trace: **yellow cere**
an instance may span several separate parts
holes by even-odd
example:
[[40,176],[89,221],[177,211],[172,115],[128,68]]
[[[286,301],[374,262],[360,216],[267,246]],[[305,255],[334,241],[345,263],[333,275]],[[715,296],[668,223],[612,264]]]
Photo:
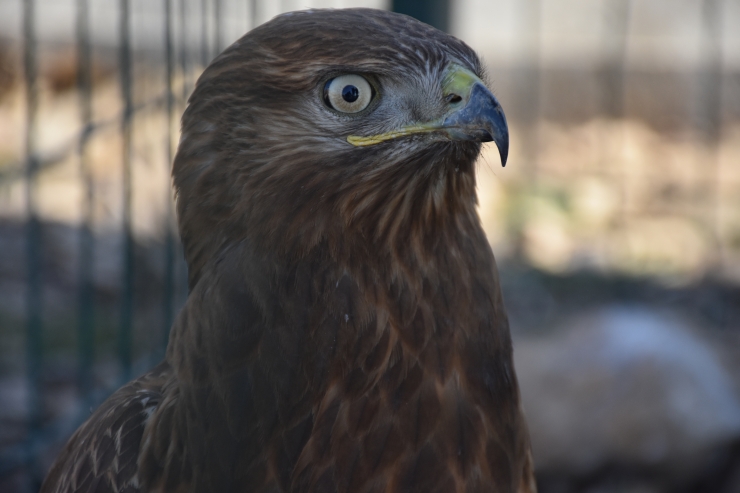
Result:
[[[483,82],[476,75],[467,69],[457,64],[450,64],[443,79],[442,85],[445,96],[453,93],[462,97],[466,103],[474,84]],[[390,132],[369,136],[359,136],[351,135],[346,138],[347,142],[352,145],[358,147],[362,147],[374,145],[379,143],[408,135],[420,133],[431,132],[442,129],[442,120],[424,124],[407,126]]]
[[452,94],[456,94],[462,97],[466,102],[474,85],[478,83],[485,85],[473,72],[457,64],[451,64],[448,68],[444,77],[442,85],[445,96]]

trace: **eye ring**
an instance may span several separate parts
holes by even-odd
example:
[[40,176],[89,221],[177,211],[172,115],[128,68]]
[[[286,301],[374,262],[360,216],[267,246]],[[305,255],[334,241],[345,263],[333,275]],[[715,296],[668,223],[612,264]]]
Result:
[[366,78],[355,74],[344,74],[336,77],[327,81],[324,87],[323,94],[323,98],[326,105],[335,110],[342,113],[357,113],[368,107],[375,95],[375,91],[373,87]]

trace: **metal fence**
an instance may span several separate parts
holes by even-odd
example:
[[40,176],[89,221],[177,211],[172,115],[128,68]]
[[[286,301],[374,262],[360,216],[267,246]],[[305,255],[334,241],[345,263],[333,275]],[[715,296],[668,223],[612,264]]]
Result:
[[[161,36],[159,48],[135,50],[137,22],[146,21],[132,9],[132,0],[117,0],[117,47],[102,54],[115,69],[118,109],[101,117],[94,100],[101,92],[96,81],[90,0],[75,0],[73,94],[78,128],[68,140],[51,147],[40,142],[40,67],[36,0],[22,2],[23,14],[21,53],[24,125],[21,161],[0,167],[0,184],[22,184],[25,199],[20,216],[23,242],[23,313],[16,317],[0,315],[0,331],[23,333],[24,379],[26,418],[18,422],[8,418],[0,426],[11,429],[16,423],[21,431],[0,443],[0,491],[36,491],[53,454],[66,436],[106,394],[162,356],[173,317],[186,296],[185,270],[175,229],[171,186],[167,177],[154,184],[163,199],[162,216],[156,226],[162,234],[153,241],[140,240],[136,232],[136,192],[137,131],[147,133],[155,118],[161,135],[149,136],[158,158],[148,159],[150,173],[168,177],[178,132],[177,122],[198,74],[228,42],[226,23],[252,27],[265,13],[303,6],[254,1],[230,2],[223,0],[160,0],[161,26],[153,30]],[[700,180],[708,191],[695,202],[701,207],[696,220],[709,222],[715,251],[705,270],[731,269],[736,264],[728,255],[734,241],[725,224],[733,224],[737,199],[723,196],[738,190],[732,174],[729,184],[722,182],[718,158],[726,125],[740,119],[724,110],[723,102],[737,95],[737,75],[724,72],[720,42],[722,11],[729,2],[701,0],[702,32],[697,39],[704,56],[697,72],[694,119],[686,124],[699,136],[692,139],[707,152],[709,178]],[[518,150],[525,180],[534,183],[567,183],[574,168],[551,165],[546,149],[549,137],[543,125],[548,119],[547,77],[554,77],[540,61],[543,0],[528,0],[519,4],[523,31],[530,34],[523,50],[526,57],[501,80],[502,100],[513,101],[512,125],[522,130],[522,139],[532,143]],[[76,169],[78,220],[68,233],[74,236],[67,253],[73,252],[74,281],[63,285],[69,319],[49,320],[63,311],[48,312],[50,242],[41,208],[40,188],[43,174],[63,166]],[[630,67],[626,56],[636,1],[608,0],[604,13],[608,17],[602,37],[602,58],[593,71],[599,101],[596,115],[616,122],[630,117],[628,102]],[[113,182],[121,210],[112,215],[119,222],[111,255],[117,256],[118,267],[108,293],[96,279],[97,259],[110,250],[110,242],[102,238],[96,221],[98,204],[106,192],[99,175],[96,141],[104,136],[105,151],[120,163],[120,174]],[[446,28],[450,6],[447,2],[403,2],[396,2],[395,7]],[[623,191],[629,189],[630,170],[604,155],[594,167],[610,180],[620,181]],[[75,401],[63,411],[50,410],[49,402],[57,398],[52,383],[57,382]],[[48,359],[52,338],[75,360],[62,363]],[[721,210],[729,210],[730,219],[723,223]],[[93,378],[98,371],[108,372],[109,378]],[[136,57],[147,58],[137,72]],[[629,214],[618,218],[623,224],[631,221]],[[522,189],[516,179],[512,189]]]
[[[42,149],[39,143],[39,70],[35,0],[24,0],[23,4],[22,57],[25,91],[25,131],[23,173],[25,192],[25,305],[27,416],[24,439],[1,451],[0,468],[3,490],[36,491],[48,465],[42,458],[50,446],[64,437],[110,389],[93,385],[96,320],[94,274],[94,259],[97,246],[93,228],[96,184],[89,156],[89,144],[97,133],[114,127],[120,134],[120,146],[110,153],[120,153],[122,198],[119,310],[115,354],[119,368],[118,383],[128,381],[135,366],[133,352],[136,261],[132,206],[134,183],[132,178],[133,130],[136,113],[151,111],[164,112],[167,129],[162,144],[166,151],[161,165],[170,168],[177,117],[175,107],[182,108],[197,74],[224,46],[221,9],[223,2],[207,0],[197,2],[164,0],[161,32],[163,40],[164,90],[156,96],[135,103],[133,86],[132,11],[130,0],[119,0],[118,5],[119,34],[117,60],[121,107],[117,115],[103,120],[93,118],[92,44],[90,30],[90,1],[77,0],[75,28],[77,110],[81,130],[57,150]],[[76,385],[81,404],[76,417],[50,420],[44,409],[45,384],[42,376],[45,363],[44,285],[43,234],[38,202],[39,174],[72,157],[77,163],[82,186],[81,219],[77,234],[77,340]],[[160,299],[160,318],[152,329],[158,332],[159,343],[149,347],[155,358],[163,354],[173,316],[184,295],[183,274],[176,278],[176,269],[183,269],[175,236],[171,192],[168,186],[160,191],[167,198],[162,249],[163,266]],[[197,47],[187,43],[187,26],[196,22],[201,22]],[[250,26],[255,17],[255,2],[244,2],[243,15]],[[139,361],[138,369],[148,363]]]
[[[120,319],[118,330],[118,359],[121,371],[121,380],[128,380],[132,369],[132,323],[134,308],[134,282],[135,262],[132,223],[132,179],[131,175],[132,133],[132,118],[136,112],[147,106],[161,107],[168,117],[167,135],[168,163],[172,158],[171,142],[174,129],[172,118],[175,97],[173,79],[176,60],[172,36],[173,24],[177,19],[171,12],[171,1],[164,1],[166,12],[163,30],[165,42],[166,90],[161,96],[138,107],[134,105],[132,90],[131,13],[129,0],[120,0],[120,44],[118,56],[120,71],[120,85],[123,108],[120,114],[108,121],[94,121],[92,115],[91,43],[89,29],[88,0],[77,1],[76,39],[77,51],[77,89],[79,93],[79,116],[83,130],[58,154],[43,158],[37,140],[38,109],[37,50],[34,0],[23,2],[23,65],[25,77],[26,109],[25,149],[26,223],[26,261],[27,277],[26,310],[27,326],[28,436],[23,450],[8,450],[3,458],[2,474],[10,474],[14,468],[27,469],[30,490],[36,490],[43,473],[37,460],[45,440],[53,440],[67,429],[57,430],[55,426],[69,423],[44,423],[43,413],[41,371],[44,361],[42,312],[44,308],[42,283],[41,230],[37,201],[37,184],[40,171],[74,153],[78,161],[84,188],[82,222],[79,229],[78,358],[77,384],[87,408],[92,404],[92,366],[95,355],[94,333],[95,327],[92,270],[93,251],[96,247],[92,231],[92,212],[95,187],[87,157],[87,146],[92,136],[106,126],[119,126],[122,139],[121,153],[123,165],[123,215],[122,228],[123,240]],[[162,299],[162,327],[168,327],[172,319],[175,260],[175,244],[172,232],[168,227],[165,242],[165,281]],[[168,200],[168,223],[172,217],[172,202]],[[162,340],[166,341],[166,330],[162,330]],[[182,56],[183,69],[186,61]]]

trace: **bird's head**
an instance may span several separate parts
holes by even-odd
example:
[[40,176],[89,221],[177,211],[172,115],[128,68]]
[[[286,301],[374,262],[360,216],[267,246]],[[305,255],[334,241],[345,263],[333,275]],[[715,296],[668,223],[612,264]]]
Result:
[[474,164],[483,142],[495,141],[504,165],[508,154],[508,129],[500,104],[486,86],[480,62],[473,50],[457,39],[409,17],[376,9],[302,11],[282,15],[248,33],[218,56],[200,78],[182,120],[182,136],[173,172],[178,198],[179,222],[193,285],[203,267],[223,249],[246,238],[269,249],[303,251],[330,238],[362,237],[366,242],[397,246],[414,241],[413,235],[439,235],[447,224],[476,221]]

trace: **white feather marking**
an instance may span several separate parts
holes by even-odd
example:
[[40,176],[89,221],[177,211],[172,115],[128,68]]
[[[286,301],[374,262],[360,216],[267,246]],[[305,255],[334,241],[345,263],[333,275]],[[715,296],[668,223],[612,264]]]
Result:
[[158,407],[155,405],[154,405],[146,407],[143,411],[143,412],[146,416],[144,422],[145,425],[156,409]]
[[122,436],[123,426],[120,426],[116,432],[115,443],[117,455],[121,453]]

